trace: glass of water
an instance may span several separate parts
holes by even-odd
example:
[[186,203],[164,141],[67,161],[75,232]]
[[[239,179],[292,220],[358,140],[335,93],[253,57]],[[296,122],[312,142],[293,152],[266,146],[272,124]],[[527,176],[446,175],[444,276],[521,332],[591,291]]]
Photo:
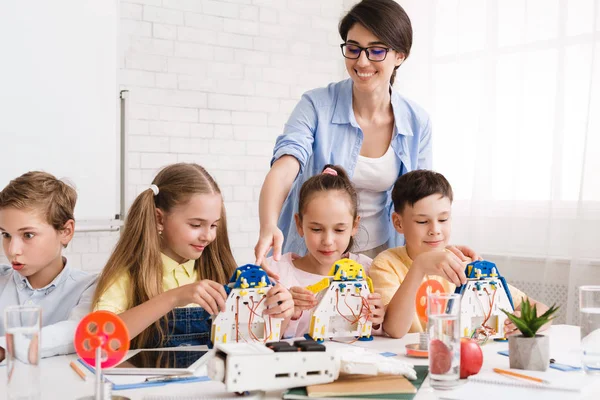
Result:
[[460,369],[460,300],[461,298],[459,294],[447,294],[433,293],[428,296],[427,312],[428,318],[429,350],[429,367],[430,383],[433,388],[438,389],[449,389],[459,385]]
[[39,365],[40,355],[41,308],[37,306],[10,306],[5,308],[5,323],[7,374],[7,400],[26,400],[40,399],[40,369]]
[[581,336],[581,343],[583,354],[582,363],[585,371],[589,374],[600,374],[600,286],[581,286],[579,295]]

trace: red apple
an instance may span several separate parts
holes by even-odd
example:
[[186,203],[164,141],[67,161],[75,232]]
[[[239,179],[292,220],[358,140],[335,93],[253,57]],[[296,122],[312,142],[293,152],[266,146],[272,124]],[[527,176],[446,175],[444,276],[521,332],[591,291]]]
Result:
[[430,366],[430,372],[433,374],[444,374],[448,372],[451,368],[452,364],[452,353],[448,347],[441,340],[435,339],[430,342],[429,350]]
[[460,372],[460,378],[463,379],[468,377],[468,376],[477,374],[481,369],[483,362],[483,354],[481,349],[476,340],[467,338],[461,338],[461,349]]

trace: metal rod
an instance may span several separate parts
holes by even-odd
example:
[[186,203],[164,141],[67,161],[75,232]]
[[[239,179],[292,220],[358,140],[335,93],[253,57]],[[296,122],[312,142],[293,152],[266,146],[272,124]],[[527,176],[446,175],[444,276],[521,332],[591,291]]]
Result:
[[96,377],[96,381],[95,400],[103,400],[103,388],[102,379],[103,381],[101,366],[101,346],[96,347],[95,367]]
[[78,228],[75,229],[75,233],[99,232],[112,232],[119,231],[122,225],[121,221],[115,221],[108,226],[93,226]]
[[129,90],[122,90],[120,93],[120,147],[120,203],[119,218],[121,221],[125,221],[126,209],[125,202],[126,186],[127,150],[126,146],[127,140],[126,140],[128,124],[128,104]]

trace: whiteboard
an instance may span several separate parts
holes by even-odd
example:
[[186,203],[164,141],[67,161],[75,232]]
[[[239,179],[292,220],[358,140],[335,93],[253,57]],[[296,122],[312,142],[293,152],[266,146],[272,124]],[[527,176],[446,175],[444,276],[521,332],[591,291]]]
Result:
[[118,5],[116,0],[0,0],[0,155],[0,185],[3,189],[10,180],[30,170],[43,170],[53,174],[58,178],[67,178],[75,184],[78,194],[75,216],[78,221],[112,220],[119,211],[119,98],[117,76],[117,43]]

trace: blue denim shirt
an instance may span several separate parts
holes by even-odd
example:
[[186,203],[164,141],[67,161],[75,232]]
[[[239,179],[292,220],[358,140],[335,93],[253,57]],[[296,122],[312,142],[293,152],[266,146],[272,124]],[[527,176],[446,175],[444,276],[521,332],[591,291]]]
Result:
[[[363,141],[363,133],[356,121],[352,106],[352,79],[330,84],[324,88],[315,89],[305,93],[293,111],[284,128],[284,133],[277,138],[271,164],[284,155],[291,155],[297,159],[300,165],[300,170],[284,203],[278,224],[284,235],[283,253],[293,252],[302,255],[306,252],[305,243],[296,230],[293,216],[297,211],[299,190],[303,183],[312,176],[321,172],[325,164],[333,164],[342,166],[352,178]],[[429,117],[423,109],[391,89],[391,101],[395,122],[395,127],[391,145],[401,164],[398,176],[416,169],[431,169],[431,126]],[[396,233],[391,222],[391,214],[393,207],[390,187],[387,192],[387,200],[389,233],[388,246],[394,247],[404,244],[403,236]]]

